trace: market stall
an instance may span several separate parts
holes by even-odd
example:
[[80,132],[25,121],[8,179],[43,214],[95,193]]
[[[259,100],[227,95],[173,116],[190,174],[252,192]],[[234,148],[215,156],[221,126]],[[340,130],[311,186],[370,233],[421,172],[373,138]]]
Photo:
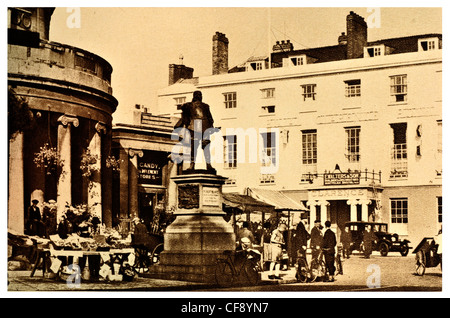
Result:
[[99,234],[88,237],[83,237],[75,233],[68,234],[64,239],[57,234],[44,238],[36,236],[31,236],[10,232],[8,233],[9,259],[13,261],[19,259],[31,264],[31,276],[35,275],[37,269],[41,268],[44,277],[66,279],[70,277],[87,281],[97,280],[118,281],[133,278],[134,273],[135,251],[131,244],[131,236],[124,239],[117,231],[110,229]]

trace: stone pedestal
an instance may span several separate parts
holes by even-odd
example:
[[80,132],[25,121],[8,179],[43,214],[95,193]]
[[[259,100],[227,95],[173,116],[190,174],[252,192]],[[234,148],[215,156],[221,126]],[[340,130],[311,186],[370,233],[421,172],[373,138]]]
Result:
[[150,276],[166,279],[170,279],[199,282],[214,282],[214,271],[217,258],[225,250],[235,250],[235,236],[232,226],[225,221],[223,217],[225,214],[222,210],[222,186],[226,178],[210,174],[194,173],[176,176],[172,178],[177,186],[177,209],[175,213],[176,217],[175,221],[167,227],[164,237],[164,250],[160,255],[160,263],[150,267]]

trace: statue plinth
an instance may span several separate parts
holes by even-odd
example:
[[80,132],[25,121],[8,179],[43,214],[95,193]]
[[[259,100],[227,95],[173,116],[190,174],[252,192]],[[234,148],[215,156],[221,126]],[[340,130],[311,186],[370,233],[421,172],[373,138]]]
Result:
[[222,186],[227,178],[213,174],[199,173],[188,173],[171,178],[177,185],[177,208],[174,213],[176,217],[175,221],[167,227],[164,237],[164,250],[160,255],[160,263],[150,267],[150,276],[159,278],[201,282],[214,282],[214,271],[217,258],[224,250],[235,250],[235,236],[232,226],[225,221],[223,217],[225,214],[222,210]]

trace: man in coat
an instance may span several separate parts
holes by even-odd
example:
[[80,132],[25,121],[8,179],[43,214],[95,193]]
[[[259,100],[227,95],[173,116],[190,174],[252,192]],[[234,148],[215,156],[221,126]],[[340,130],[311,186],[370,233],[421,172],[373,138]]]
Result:
[[372,253],[372,245],[373,243],[377,238],[373,231],[372,230],[370,225],[366,225],[365,230],[363,234],[364,254],[365,259],[366,258],[370,258],[370,256]]
[[190,136],[190,144],[191,148],[190,157],[190,165],[188,170],[195,170],[195,161],[197,153],[197,148],[200,144],[203,150],[206,163],[207,170],[214,170],[211,165],[211,159],[209,147],[207,147],[210,142],[208,133],[212,133],[212,130],[214,121],[211,114],[209,105],[202,102],[202,93],[199,91],[194,91],[192,102],[183,104],[181,108],[182,112],[182,117],[173,128],[185,128],[189,130]]
[[316,220],[314,223],[314,227],[311,230],[311,239],[310,244],[312,259],[314,259],[318,257],[320,253],[320,249],[322,245],[323,236],[322,238],[322,236],[320,220]]
[[308,241],[311,237],[307,230],[306,229],[302,219],[298,224],[295,231],[294,236],[295,247],[298,253],[296,254],[301,255],[306,252],[307,244]]
[[325,223],[325,227],[326,229],[323,238],[322,248],[325,259],[325,263],[328,270],[329,276],[329,281],[332,282],[334,281],[334,276],[336,268],[334,264],[335,262],[335,255],[336,237],[335,233],[331,229],[331,222],[327,220]]
[[343,249],[343,257],[346,258],[350,258],[351,252],[352,237],[348,226],[346,226],[344,230],[341,234],[341,241]]

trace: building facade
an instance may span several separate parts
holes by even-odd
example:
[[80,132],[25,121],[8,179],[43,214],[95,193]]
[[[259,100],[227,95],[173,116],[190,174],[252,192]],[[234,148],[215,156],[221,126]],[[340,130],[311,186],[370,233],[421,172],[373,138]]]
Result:
[[[436,234],[442,225],[442,35],[428,34],[372,41],[367,40],[367,25],[363,18],[351,11],[347,17],[347,32],[340,34],[336,45],[308,49],[296,50],[290,41],[277,42],[269,56],[250,58],[242,65],[223,71],[223,64],[216,63],[217,55],[222,59],[227,58],[228,38],[219,32],[213,38],[213,70],[211,76],[172,79],[172,85],[160,90],[158,97],[159,114],[179,115],[179,105],[191,100],[193,90],[202,90],[204,102],[210,105],[216,128],[221,126],[221,131],[214,135],[211,146],[217,162],[212,164],[220,174],[229,178],[223,191],[239,193],[256,192],[260,189],[279,191],[309,208],[309,220],[330,220],[339,235],[345,221],[364,220],[388,222],[390,231],[410,239],[414,247],[422,237]],[[217,45],[216,41],[225,41],[227,45]]]
[[[61,217],[66,205],[73,206],[83,205],[109,227],[112,223],[112,171],[108,163],[111,158],[111,138],[112,116],[118,103],[112,94],[111,79],[112,67],[108,62],[99,56],[79,48],[49,41],[49,32],[51,17],[55,8],[8,8],[8,87],[16,100],[26,103],[30,111],[32,124],[22,130],[15,132],[9,140],[9,181],[8,204],[8,229],[21,233],[25,232],[26,211],[32,200],[38,200],[42,212],[42,204],[51,200],[57,201],[57,217]],[[8,114],[12,112],[12,105],[8,105]]]
[[113,174],[113,213],[114,225],[121,224],[123,229],[127,228],[134,217],[139,217],[152,233],[159,233],[164,224],[170,222],[166,218],[175,208],[175,183],[169,179],[177,175],[179,170],[178,166],[169,159],[176,141],[171,139],[173,128],[178,118],[155,116],[147,112],[146,108],[136,104],[132,123],[118,123],[114,125],[112,134],[112,151],[119,160],[119,170]]

